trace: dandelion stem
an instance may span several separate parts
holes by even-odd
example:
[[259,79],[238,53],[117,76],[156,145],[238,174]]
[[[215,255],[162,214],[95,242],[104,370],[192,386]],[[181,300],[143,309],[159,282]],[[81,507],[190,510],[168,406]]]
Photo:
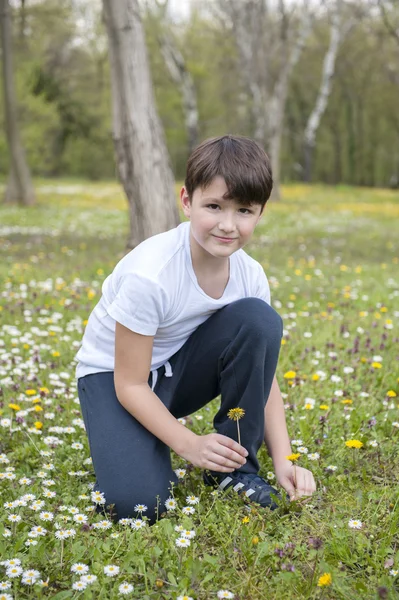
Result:
[[236,423],[237,422],[238,439],[238,442],[241,446],[240,433],[239,422],[237,419]]

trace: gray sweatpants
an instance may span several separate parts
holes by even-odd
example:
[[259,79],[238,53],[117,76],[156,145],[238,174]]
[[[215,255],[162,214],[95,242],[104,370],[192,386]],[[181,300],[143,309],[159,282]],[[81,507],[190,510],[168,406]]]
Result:
[[[241,443],[249,453],[246,464],[239,469],[243,472],[257,473],[259,469],[257,454],[264,438],[264,410],[276,369],[283,330],[282,319],[274,309],[259,298],[245,298],[234,302],[217,311],[195,330],[180,350],[169,359],[173,373],[173,377],[165,377],[165,368],[160,366],[154,392],[177,419],[192,414],[221,394],[221,403],[213,421],[216,431],[237,441],[237,424],[227,417],[228,410],[239,406],[245,410],[245,416],[240,422]],[[148,506],[146,514],[152,523],[165,509],[164,502],[170,494],[170,483],[178,481],[171,465],[170,448],[139,423],[119,402],[115,392],[113,371],[90,374],[78,379],[78,392],[96,477],[95,489],[104,493],[107,504],[115,504],[111,518],[136,517],[135,504],[144,504]],[[152,373],[147,383],[152,384]]]

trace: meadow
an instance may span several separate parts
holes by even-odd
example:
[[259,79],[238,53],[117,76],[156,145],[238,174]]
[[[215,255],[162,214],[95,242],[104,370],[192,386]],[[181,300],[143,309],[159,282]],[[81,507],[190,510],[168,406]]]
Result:
[[[399,193],[362,188],[291,185],[283,186],[283,201],[269,203],[246,251],[262,264],[270,282],[272,303],[285,322],[277,376],[284,399],[289,433],[298,464],[312,470],[318,489],[308,502],[283,502],[275,512],[245,503],[233,493],[213,491],[203,485],[201,472],[173,454],[173,463],[180,479],[159,523],[149,528],[143,511],[116,524],[96,511],[99,499],[92,491],[95,479],[76,389],[74,361],[90,312],[100,298],[102,282],[123,255],[128,223],[127,205],[119,184],[36,180],[37,205],[30,208],[0,207],[0,600],[90,598],[109,600],[125,597],[143,600],[209,600],[223,597],[238,600],[399,599],[399,330]],[[212,432],[212,417],[218,406],[218,399],[183,421],[198,434]],[[275,483],[272,462],[264,446],[260,453],[261,475]]]

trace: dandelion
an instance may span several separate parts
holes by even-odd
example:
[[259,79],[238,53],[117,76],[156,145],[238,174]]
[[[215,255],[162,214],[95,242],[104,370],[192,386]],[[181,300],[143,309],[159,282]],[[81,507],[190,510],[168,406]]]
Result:
[[217,593],[217,597],[220,599],[232,599],[234,598],[234,594],[231,592],[227,590],[219,590]]
[[120,570],[120,567],[115,565],[105,565],[103,571],[104,569],[104,574],[110,577],[112,577],[118,575]]
[[359,441],[361,440],[352,439],[351,440],[347,440],[345,443],[346,446],[352,448],[360,448],[363,446],[363,442]]
[[[289,371],[285,373],[284,376],[285,379],[294,379],[296,376],[296,372],[294,371]],[[222,595],[221,597],[223,597]],[[233,597],[232,595],[231,597]]]
[[119,586],[119,593],[122,595],[126,595],[134,591],[134,586],[131,584],[125,582],[120,585]]
[[331,585],[332,581],[332,578],[330,573],[323,573],[323,575],[319,577],[318,584],[316,584],[320,587],[328,586]]
[[238,437],[238,443],[241,444],[240,436],[239,421],[240,419],[244,417],[245,413],[245,410],[239,407],[237,407],[229,410],[227,414],[228,418],[232,420],[236,421],[237,425]]
[[176,546],[181,547],[186,547],[190,546],[191,543],[190,540],[184,537],[179,537],[181,538],[176,539]]
[[285,457],[286,459],[291,461],[294,462],[300,458],[301,454],[299,453],[294,453]]
[[363,524],[360,520],[352,519],[348,522],[349,527],[355,529],[361,529],[363,525]]

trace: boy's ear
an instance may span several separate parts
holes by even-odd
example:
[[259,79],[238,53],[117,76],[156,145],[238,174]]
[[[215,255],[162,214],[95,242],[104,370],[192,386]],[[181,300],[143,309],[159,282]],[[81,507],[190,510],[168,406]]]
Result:
[[189,198],[189,196],[185,187],[184,185],[181,189],[180,194],[181,206],[182,204],[183,211],[186,217],[190,217],[190,212],[191,206]]

